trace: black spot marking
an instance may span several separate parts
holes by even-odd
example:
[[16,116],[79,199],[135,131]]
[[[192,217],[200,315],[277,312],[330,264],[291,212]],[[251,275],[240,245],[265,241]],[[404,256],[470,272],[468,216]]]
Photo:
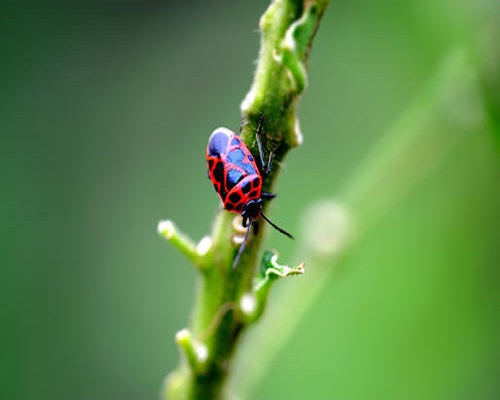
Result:
[[209,159],[208,162],[208,169],[211,170],[212,170],[214,162],[214,160],[213,159]]
[[254,161],[254,159],[252,155],[250,154],[248,155],[248,159],[250,162]]
[[230,201],[235,204],[238,204],[240,202],[241,198],[240,194],[234,192],[229,195],[229,201]]
[[235,210],[234,209],[234,205],[230,203],[225,203],[225,206],[226,210],[231,211]]
[[251,189],[251,183],[252,182],[248,181],[242,186],[242,190],[243,194],[247,194]]
[[228,141],[228,135],[223,132],[216,132],[212,134],[209,140],[208,149],[208,154],[213,157],[220,157],[220,155],[225,153],[227,149]]
[[258,188],[258,187],[260,184],[260,178],[256,177],[252,182],[252,186],[254,189]]
[[256,198],[257,196],[257,192],[256,190],[252,190],[248,195],[249,198]]
[[240,146],[240,144],[241,140],[236,136],[232,138],[231,143],[232,146]]
[[224,167],[222,162],[218,162],[213,170],[213,176],[215,181],[223,183],[224,173]]
[[222,186],[218,192],[223,202],[225,202],[225,201],[227,194],[226,190],[225,190]]

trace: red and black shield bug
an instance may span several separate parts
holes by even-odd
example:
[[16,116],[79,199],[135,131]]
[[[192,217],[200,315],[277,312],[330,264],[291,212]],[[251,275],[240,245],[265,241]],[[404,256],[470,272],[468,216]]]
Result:
[[241,214],[243,227],[247,228],[246,234],[233,263],[233,269],[237,266],[240,257],[247,243],[252,223],[261,216],[272,226],[286,236],[293,238],[291,234],[276,225],[262,212],[263,200],[274,198],[275,194],[262,191],[263,180],[270,171],[272,159],[271,152],[267,163],[265,165],[260,138],[260,123],[256,136],[259,152],[261,169],[258,168],[254,157],[244,142],[233,132],[227,128],[221,127],[214,130],[209,139],[206,154],[209,177],[224,207],[228,211]]

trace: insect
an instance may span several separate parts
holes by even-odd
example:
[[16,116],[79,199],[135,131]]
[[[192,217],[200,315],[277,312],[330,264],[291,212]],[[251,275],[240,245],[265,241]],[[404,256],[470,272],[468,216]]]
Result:
[[272,222],[262,211],[263,200],[275,198],[275,194],[262,191],[263,181],[270,172],[273,154],[271,151],[267,164],[265,163],[260,138],[261,120],[256,135],[260,159],[260,170],[254,157],[244,142],[231,130],[221,127],[214,130],[209,139],[206,154],[209,177],[224,207],[228,211],[241,214],[243,227],[247,228],[245,236],[233,264],[234,269],[237,265],[248,240],[252,223],[262,216],[270,225],[283,234],[293,239],[292,235]]

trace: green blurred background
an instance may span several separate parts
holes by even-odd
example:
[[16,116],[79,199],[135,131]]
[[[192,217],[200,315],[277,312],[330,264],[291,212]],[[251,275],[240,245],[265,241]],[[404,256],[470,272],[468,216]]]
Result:
[[[163,377],[178,364],[178,354],[172,336],[188,323],[196,277],[188,262],[157,236],[156,221],[169,216],[196,240],[208,232],[219,201],[206,178],[204,154],[208,134],[217,126],[239,127],[239,104],[250,85],[259,43],[258,20],[268,1],[109,1],[52,3],[21,1],[2,5],[0,154],[2,243],[1,399],[157,399]],[[300,214],[315,200],[335,195],[386,130],[407,107],[447,53],[458,46],[467,51],[479,71],[487,124],[458,144],[353,249],[343,264],[343,274],[328,285],[252,395],[256,399],[499,399],[498,362],[499,309],[498,286],[499,205],[498,112],[500,86],[498,33],[499,7],[495,1],[454,0],[356,1],[331,3],[315,42],[310,63],[310,84],[299,109],[305,144],[291,153],[280,179],[271,217],[302,239]],[[270,231],[267,247],[278,247],[285,260],[294,254],[293,244]]]

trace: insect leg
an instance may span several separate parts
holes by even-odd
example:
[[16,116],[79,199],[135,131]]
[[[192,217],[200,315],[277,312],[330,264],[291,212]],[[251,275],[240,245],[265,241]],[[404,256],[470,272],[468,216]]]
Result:
[[276,196],[276,194],[275,193],[265,192],[261,192],[261,198],[269,200],[275,198]]
[[261,167],[262,171],[264,171],[266,170],[266,166],[264,162],[264,158],[263,154],[262,145],[260,137],[260,135],[262,127],[263,120],[263,116],[261,114],[259,121],[258,129],[257,130],[256,134],[256,138],[258,146],[260,159]]
[[272,161],[274,154],[274,153],[272,150],[269,155],[269,157],[265,172],[264,171],[265,176],[269,175],[269,174],[271,170]]
[[242,130],[245,125],[247,125],[248,122],[247,119],[243,118],[240,123],[240,127],[239,132],[241,136],[241,134]]

